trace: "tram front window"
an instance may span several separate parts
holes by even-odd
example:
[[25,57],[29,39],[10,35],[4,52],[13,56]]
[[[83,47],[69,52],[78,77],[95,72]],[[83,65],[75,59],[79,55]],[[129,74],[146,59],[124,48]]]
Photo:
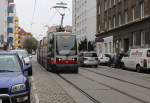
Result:
[[59,35],[61,36],[57,36],[56,42],[56,46],[57,50],[56,49],[57,55],[68,56],[77,55],[77,46],[76,37],[72,35],[61,35],[63,36]]

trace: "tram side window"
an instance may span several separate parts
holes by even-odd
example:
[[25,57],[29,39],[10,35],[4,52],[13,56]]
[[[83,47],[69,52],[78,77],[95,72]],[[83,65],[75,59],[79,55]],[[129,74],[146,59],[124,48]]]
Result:
[[53,39],[50,39],[49,44],[49,51],[51,55],[52,58],[54,55],[54,43]]

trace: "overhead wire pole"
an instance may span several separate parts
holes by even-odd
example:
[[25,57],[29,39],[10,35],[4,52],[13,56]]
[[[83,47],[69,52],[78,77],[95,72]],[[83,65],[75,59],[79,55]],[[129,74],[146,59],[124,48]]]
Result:
[[[59,13],[61,17],[60,28],[59,29],[63,30],[64,28],[63,27],[63,23],[65,15],[65,10],[70,8],[67,7],[68,4],[62,1],[60,3],[56,3],[56,6],[51,7],[53,8]],[[62,10],[63,10],[63,11],[62,12]]]
[[33,20],[34,22],[34,17],[36,9],[37,0],[34,1],[34,6],[33,13],[31,21],[31,30],[32,32],[32,27],[34,23]]

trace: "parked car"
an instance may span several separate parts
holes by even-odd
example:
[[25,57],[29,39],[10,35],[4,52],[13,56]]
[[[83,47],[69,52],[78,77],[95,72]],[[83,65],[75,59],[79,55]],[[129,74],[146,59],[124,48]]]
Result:
[[104,65],[102,64],[109,65],[107,64],[111,61],[110,60],[109,54],[102,54],[102,55],[98,57],[99,64],[102,65]]
[[138,72],[141,72],[143,70],[150,70],[150,48],[144,48],[142,49],[132,49],[125,55],[124,56],[122,60],[122,68],[127,68],[135,70]]
[[29,82],[28,76],[31,76],[29,72],[29,66],[27,65],[23,65],[22,62],[19,57],[16,53],[4,52],[0,52],[0,102],[3,103],[30,103],[30,99],[31,89],[30,80]]
[[119,54],[115,54],[111,59],[110,67],[111,66],[115,68],[121,68],[122,66],[122,59],[124,55],[124,53],[117,53]]
[[16,49],[18,50],[11,50],[12,52],[16,52],[18,54],[20,58],[23,62],[24,63],[26,63],[23,65],[28,65],[30,68],[30,74],[32,74],[32,65],[31,60],[32,56],[28,54],[29,53],[25,50],[21,49]]
[[96,53],[97,52],[81,52],[79,55],[79,60],[80,66],[92,66],[97,67],[98,65],[98,57]]

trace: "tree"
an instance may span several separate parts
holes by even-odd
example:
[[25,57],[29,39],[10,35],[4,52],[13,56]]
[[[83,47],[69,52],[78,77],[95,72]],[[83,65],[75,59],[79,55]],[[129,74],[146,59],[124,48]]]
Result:
[[38,41],[33,37],[29,37],[31,38],[26,38],[23,43],[23,48],[26,49],[29,53],[33,53],[31,52],[34,51],[37,49],[37,45]]

